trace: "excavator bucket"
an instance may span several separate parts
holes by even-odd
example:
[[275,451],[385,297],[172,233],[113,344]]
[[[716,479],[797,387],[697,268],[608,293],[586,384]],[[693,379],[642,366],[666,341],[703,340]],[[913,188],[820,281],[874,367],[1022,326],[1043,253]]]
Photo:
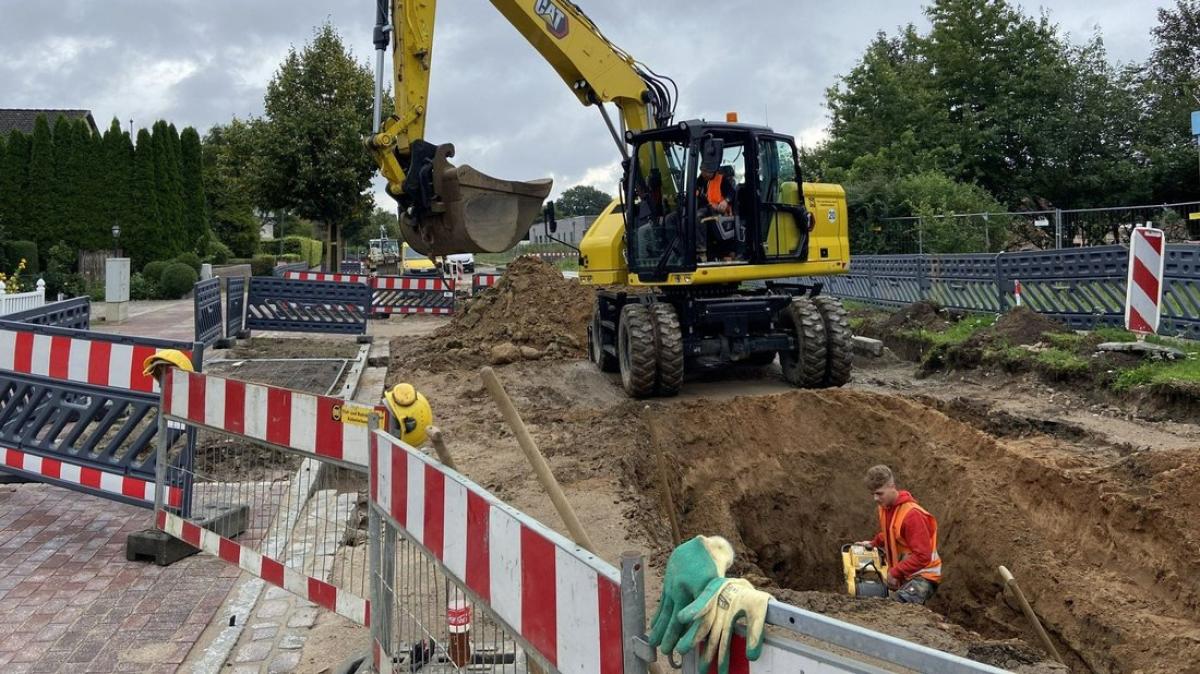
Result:
[[431,165],[435,199],[430,209],[422,214],[402,214],[400,225],[403,239],[416,251],[427,256],[440,256],[461,253],[495,253],[510,249],[523,239],[541,211],[543,201],[550,193],[553,183],[550,178],[524,182],[496,179],[465,165],[456,167],[448,161],[448,156],[454,156],[452,146],[440,146]]

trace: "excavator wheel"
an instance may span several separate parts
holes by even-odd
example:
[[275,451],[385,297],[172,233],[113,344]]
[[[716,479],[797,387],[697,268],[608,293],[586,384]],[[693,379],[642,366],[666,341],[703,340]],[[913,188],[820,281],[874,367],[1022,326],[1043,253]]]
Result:
[[682,385],[684,366],[682,333],[678,316],[674,306],[667,303],[650,304],[650,313],[654,323],[657,349],[657,363],[658,375],[656,392],[664,397],[677,395]]
[[811,299],[804,297],[796,297],[781,313],[781,321],[785,326],[790,325],[796,337],[797,346],[795,351],[780,351],[780,363],[784,379],[794,386],[801,388],[818,388],[824,385],[827,367],[827,352],[824,322],[818,309]]
[[600,308],[600,302],[598,298],[593,313],[592,322],[588,330],[588,346],[591,359],[602,372],[611,373],[619,371],[618,358],[604,351],[603,344]]
[[812,299],[822,319],[824,326],[826,342],[826,357],[827,361],[824,386],[831,387],[841,387],[850,381],[852,367],[852,336],[846,311],[839,299],[831,296],[819,296]]
[[654,325],[649,309],[645,305],[637,304],[625,305],[621,312],[618,333],[619,368],[624,389],[630,397],[643,398],[653,395],[657,380],[657,362]]

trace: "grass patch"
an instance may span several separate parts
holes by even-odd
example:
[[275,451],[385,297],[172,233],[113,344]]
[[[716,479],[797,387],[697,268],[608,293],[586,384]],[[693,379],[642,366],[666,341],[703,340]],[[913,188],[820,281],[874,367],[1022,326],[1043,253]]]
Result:
[[1089,361],[1069,351],[1057,348],[1052,348],[1036,353],[1035,360],[1038,370],[1056,379],[1065,379],[1083,375],[1089,371]]
[[979,315],[967,317],[953,324],[947,330],[939,332],[926,329],[906,330],[898,331],[898,335],[934,346],[955,346],[963,343],[977,332],[993,325],[998,318],[994,315]]
[[1066,351],[1077,352],[1084,347],[1085,341],[1085,336],[1074,333],[1057,333],[1045,333],[1044,337],[1052,347]]
[[1136,341],[1136,334],[1122,328],[1103,326],[1092,330],[1091,333],[1094,337],[1098,338],[1100,342],[1131,342]]
[[1015,346],[1000,346],[1002,347],[985,349],[982,358],[984,363],[996,365],[1009,372],[1017,372],[1026,370],[1033,360],[1033,353],[1027,349]]

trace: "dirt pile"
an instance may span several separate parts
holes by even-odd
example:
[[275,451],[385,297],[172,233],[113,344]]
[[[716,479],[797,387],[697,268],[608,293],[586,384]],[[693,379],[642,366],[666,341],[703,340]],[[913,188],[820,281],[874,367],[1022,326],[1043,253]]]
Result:
[[466,302],[449,324],[436,331],[424,351],[431,365],[472,367],[487,363],[499,365],[524,360],[581,358],[586,355],[586,330],[592,314],[595,292],[575,279],[566,279],[555,266],[531,257],[522,257],[511,263],[497,285]]
[[[839,545],[873,534],[876,513],[860,478],[867,467],[882,462],[894,467],[902,484],[939,518],[940,546],[947,578],[929,608],[984,637],[975,646],[1018,661],[1024,656],[996,643],[1020,636],[1029,644],[1037,643],[1018,611],[1006,603],[996,567],[1003,564],[1013,570],[1075,672],[1185,671],[1200,658],[1200,590],[1194,561],[1200,554],[1200,537],[1194,524],[1200,508],[1182,487],[1200,472],[1200,450],[1141,452],[1116,460],[1084,457],[1032,440],[998,441],[927,406],[895,397],[845,390],[832,390],[720,401],[690,401],[651,409],[645,421],[675,469],[672,479],[685,533],[719,533],[729,538],[740,556],[733,571],[764,576],[783,589],[842,592]],[[658,491],[652,455],[630,460],[631,480],[652,496]],[[657,497],[647,497],[647,529],[661,527]]]
[[972,337],[982,344],[987,343],[1004,344],[1010,346],[1031,345],[1042,341],[1046,333],[1066,332],[1068,329],[1063,323],[1038,313],[1022,305],[1012,309],[1000,317],[994,325],[977,333]]
[[947,312],[935,302],[922,301],[909,305],[894,313],[884,322],[882,329],[888,334],[909,330],[917,330],[924,329],[932,331],[940,331],[949,327],[953,322]]

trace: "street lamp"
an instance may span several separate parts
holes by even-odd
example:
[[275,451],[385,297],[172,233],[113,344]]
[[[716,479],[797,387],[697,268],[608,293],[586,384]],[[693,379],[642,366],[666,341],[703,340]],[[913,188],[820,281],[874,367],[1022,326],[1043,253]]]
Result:
[[121,229],[120,224],[114,223],[111,229],[113,240],[113,258],[118,257],[119,244],[118,246]]

